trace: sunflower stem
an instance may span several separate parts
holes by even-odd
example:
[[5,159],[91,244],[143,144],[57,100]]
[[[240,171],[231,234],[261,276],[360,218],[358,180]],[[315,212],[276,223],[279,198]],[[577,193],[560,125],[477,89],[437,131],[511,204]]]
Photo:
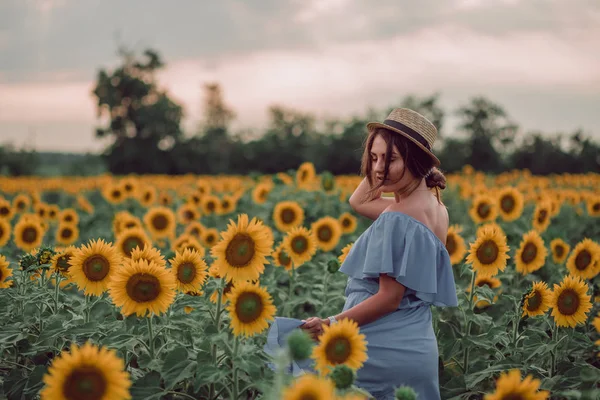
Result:
[[[471,269],[472,273],[469,298],[469,313],[471,313],[473,308],[474,289],[475,285],[475,272]],[[468,372],[468,367],[470,347],[466,347],[465,349],[463,361],[463,370],[465,374]],[[469,316],[465,317],[469,320],[466,322],[465,337],[470,334],[471,323],[472,321],[469,314]]]
[[[554,377],[556,373],[557,350],[557,349],[556,345],[551,353],[550,377]],[[558,330],[558,326],[555,321],[553,328],[552,335],[552,341],[556,344],[557,342]]]
[[153,315],[151,314],[147,319],[148,330],[149,338],[149,345],[150,355],[153,360],[155,355],[154,339],[152,325],[152,319]]
[[519,302],[515,302],[515,319],[513,323],[513,330],[512,341],[513,345],[516,349],[517,336],[520,317],[519,312]]
[[[222,302],[223,289],[222,285],[222,280],[220,280],[220,283],[217,289],[217,301],[215,317],[215,323],[218,335],[220,329],[220,321]],[[218,367],[217,352],[217,346],[214,342],[211,346],[211,350],[212,360],[215,367]],[[212,400],[215,393],[215,384],[213,381],[210,385],[209,394],[209,399]]]
[[[287,313],[288,304],[290,304],[293,291],[295,276],[295,264],[292,260],[291,264],[292,268],[291,267],[290,283],[289,281],[288,295],[286,303],[285,302],[284,307]],[[293,308],[289,311],[289,317],[292,317]]]
[[239,337],[235,335],[234,340],[234,345],[232,353],[232,358],[231,358],[233,366],[233,388],[232,399],[236,400],[239,394],[238,375],[237,355],[239,348]]
[[90,297],[89,295],[85,295],[85,304],[84,309],[85,319],[85,323],[88,323],[90,318]]
[[58,312],[59,292],[59,283],[60,285],[59,273],[57,270],[55,273],[55,296],[54,300],[55,300],[54,314],[57,314]]

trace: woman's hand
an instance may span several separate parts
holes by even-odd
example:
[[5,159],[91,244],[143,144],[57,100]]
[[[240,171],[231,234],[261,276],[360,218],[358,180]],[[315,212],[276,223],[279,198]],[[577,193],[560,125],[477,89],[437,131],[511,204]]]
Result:
[[306,319],[304,323],[301,325],[299,327],[311,336],[313,340],[318,341],[318,337],[323,333],[323,325],[329,325],[329,319],[323,319],[316,317],[311,317]]

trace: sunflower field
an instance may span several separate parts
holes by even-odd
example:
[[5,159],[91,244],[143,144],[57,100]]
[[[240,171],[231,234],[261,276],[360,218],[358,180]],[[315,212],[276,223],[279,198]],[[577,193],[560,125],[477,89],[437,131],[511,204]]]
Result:
[[[0,177],[0,397],[11,400],[34,399],[104,400],[135,399],[367,399],[371,397],[352,383],[367,357],[367,344],[356,323],[346,320],[326,328],[316,343],[299,329],[276,355],[265,353],[266,334],[274,317],[323,318],[341,312],[347,278],[338,269],[357,238],[373,222],[353,212],[347,200],[363,178],[316,172],[312,163],[304,163],[295,170],[262,176],[102,176],[70,178]],[[460,306],[433,310],[433,322],[439,345],[439,382],[443,399],[600,399],[600,174],[533,176],[527,171],[512,171],[491,177],[466,166],[460,174],[447,175],[448,187],[442,194],[451,219],[446,246],[452,261]],[[315,359],[319,374],[294,377],[286,371],[292,360]],[[411,387],[399,387],[397,399],[415,399]]]

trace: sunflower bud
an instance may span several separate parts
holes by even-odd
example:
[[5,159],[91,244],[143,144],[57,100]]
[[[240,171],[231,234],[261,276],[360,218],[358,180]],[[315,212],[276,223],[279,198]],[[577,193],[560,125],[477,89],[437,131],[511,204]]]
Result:
[[335,179],[333,175],[328,171],[324,171],[321,175],[321,185],[322,189],[326,192],[328,192],[332,191],[335,187]]
[[37,269],[37,257],[31,254],[25,254],[20,258],[19,263],[20,266],[23,271],[29,271],[32,269]]
[[314,344],[311,338],[304,330],[298,329],[293,332],[288,336],[287,341],[287,345],[289,349],[290,354],[293,360],[297,361],[301,361],[306,359],[310,357],[312,350]]
[[407,386],[402,386],[398,388],[397,388],[395,392],[395,398],[398,400],[415,400],[417,399],[417,395],[415,391],[411,387]]
[[49,264],[51,261],[52,257],[56,254],[52,247],[48,246],[43,246],[45,247],[40,248],[37,254],[37,261],[40,266],[45,264]]
[[356,374],[354,370],[343,364],[340,364],[335,366],[330,374],[330,378],[334,383],[337,389],[343,390],[349,388],[353,383],[356,377]]
[[327,271],[332,274],[336,273],[339,270],[340,266],[339,260],[337,258],[333,258],[329,260],[327,264]]

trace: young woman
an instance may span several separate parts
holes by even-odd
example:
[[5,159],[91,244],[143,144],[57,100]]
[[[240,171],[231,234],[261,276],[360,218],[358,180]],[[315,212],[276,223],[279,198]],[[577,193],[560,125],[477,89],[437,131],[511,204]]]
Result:
[[[324,326],[345,318],[355,320],[362,334],[366,335],[368,359],[357,372],[356,385],[368,391],[377,399],[393,399],[395,387],[409,384],[418,394],[420,399],[434,400],[440,398],[438,378],[438,347],[432,324],[431,306],[458,306],[452,268],[445,244],[449,221],[448,213],[440,198],[440,190],[445,189],[445,176],[436,168],[440,162],[431,151],[438,132],[433,124],[420,114],[408,109],[394,109],[383,123],[374,122],[367,124],[369,135],[366,141],[362,162],[362,174],[364,178],[349,200],[351,206],[358,213],[374,220],[373,224],[359,236],[339,270],[349,277],[345,293],[347,297],[342,313],[323,319],[314,316],[298,326],[316,338],[322,333]],[[395,193],[393,198],[380,197],[382,193]]]

